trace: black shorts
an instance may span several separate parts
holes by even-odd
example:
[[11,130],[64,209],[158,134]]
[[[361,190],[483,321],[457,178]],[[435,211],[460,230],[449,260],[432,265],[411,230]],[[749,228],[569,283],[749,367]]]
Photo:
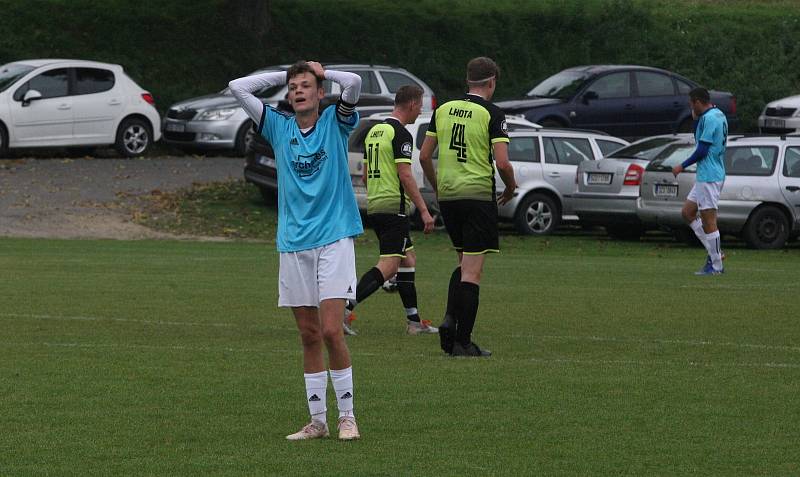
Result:
[[454,200],[452,201],[440,201],[439,205],[446,229],[456,250],[469,255],[477,255],[492,252],[499,252],[499,243],[497,222],[498,218],[497,203],[493,201],[469,200]]
[[395,214],[385,214],[380,213],[368,215],[368,219],[374,230],[379,241],[380,257],[406,257],[406,251],[413,249],[413,245],[410,236],[410,223],[408,217]]

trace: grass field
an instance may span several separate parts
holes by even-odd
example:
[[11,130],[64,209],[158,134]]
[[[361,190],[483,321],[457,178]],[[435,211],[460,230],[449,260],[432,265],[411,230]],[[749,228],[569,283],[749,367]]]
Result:
[[[506,235],[502,254],[490,258],[485,274],[475,340],[496,354],[481,360],[447,358],[439,352],[436,337],[406,337],[399,297],[381,292],[359,307],[358,337],[348,338],[354,361],[356,408],[363,439],[352,444],[329,440],[291,443],[283,439],[307,420],[298,336],[288,312],[276,309],[277,255],[272,245],[260,243],[69,241],[0,239],[0,475],[387,475],[800,475],[800,342],[797,246],[780,252],[757,252],[729,245],[726,276],[701,279],[690,275],[703,261],[703,252],[656,239],[628,245],[570,233],[545,240]],[[420,307],[423,316],[439,322],[453,258],[443,233],[417,240]],[[357,245],[359,271],[372,265],[375,245],[370,231]],[[329,391],[329,422],[335,422],[335,399]]]

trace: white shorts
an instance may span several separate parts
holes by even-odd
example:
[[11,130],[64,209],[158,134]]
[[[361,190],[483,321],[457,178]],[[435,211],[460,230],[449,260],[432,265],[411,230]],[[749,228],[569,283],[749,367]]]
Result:
[[318,307],[321,301],[335,298],[350,299],[354,300],[357,282],[354,246],[354,239],[345,238],[327,245],[303,251],[280,253],[278,307],[292,307],[307,306]]
[[696,182],[686,198],[688,200],[698,204],[698,210],[718,209],[718,204],[721,191],[723,186],[723,182]]

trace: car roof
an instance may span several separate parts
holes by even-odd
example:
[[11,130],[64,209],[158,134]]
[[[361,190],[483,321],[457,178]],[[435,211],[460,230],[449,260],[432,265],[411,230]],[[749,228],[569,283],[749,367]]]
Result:
[[61,63],[75,64],[87,66],[94,66],[110,68],[113,67],[122,67],[117,64],[99,62],[90,60],[68,59],[30,59],[28,60],[23,60],[12,62],[15,64],[21,64],[31,66],[37,68],[44,66],[54,65],[63,64]]
[[610,64],[606,65],[584,65],[568,68],[563,71],[580,71],[592,73],[600,73],[612,71],[639,70],[658,72],[669,74],[676,74],[670,71],[654,67],[638,65],[613,65]]
[[[358,69],[381,68],[408,71],[403,68],[390,65],[368,64],[346,63],[331,63],[321,62],[322,65],[327,68],[351,68]],[[279,71],[286,70],[292,66],[292,64],[282,64],[278,65],[271,65],[260,68],[255,71]]]
[[736,136],[728,137],[727,145],[762,145],[766,144],[771,145],[780,144],[784,143],[794,145],[800,144],[800,135],[740,135]]
[[[510,123],[518,125],[531,125],[532,128],[537,125],[519,116],[513,115],[507,115],[506,120]],[[375,113],[364,118],[378,121],[382,121],[392,116],[392,113]],[[420,113],[415,123],[419,123],[425,121],[430,121],[432,114],[430,111],[425,111]]]
[[612,136],[604,132],[580,129],[560,128],[539,127],[528,130],[522,130],[512,131],[508,133],[510,137],[523,137],[542,133],[559,135],[590,136],[599,139],[618,140],[627,144],[628,142],[623,139]]

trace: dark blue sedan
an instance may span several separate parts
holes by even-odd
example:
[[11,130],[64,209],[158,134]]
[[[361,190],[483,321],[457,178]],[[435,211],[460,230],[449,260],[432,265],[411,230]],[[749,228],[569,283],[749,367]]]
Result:
[[[571,127],[603,131],[618,137],[632,138],[680,132],[693,132],[693,122],[688,100],[688,92],[699,84],[672,72],[652,67],[625,65],[591,65],[566,69],[544,80],[526,94],[525,99],[501,102],[497,104],[508,114],[524,115],[529,121],[552,127]],[[736,98],[732,93],[721,91],[710,91],[712,102],[726,114],[731,131],[739,124],[736,114]]]

